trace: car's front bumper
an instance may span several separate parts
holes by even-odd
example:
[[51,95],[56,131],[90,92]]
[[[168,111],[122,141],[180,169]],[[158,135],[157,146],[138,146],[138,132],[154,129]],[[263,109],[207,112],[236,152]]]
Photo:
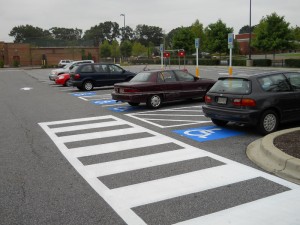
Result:
[[245,124],[255,125],[258,123],[259,119],[260,111],[256,110],[242,109],[238,109],[224,108],[213,106],[207,105],[203,105],[202,108],[205,116],[214,119],[235,122]]
[[54,80],[58,77],[57,76],[56,74],[49,74],[49,80],[54,81],[56,81]]

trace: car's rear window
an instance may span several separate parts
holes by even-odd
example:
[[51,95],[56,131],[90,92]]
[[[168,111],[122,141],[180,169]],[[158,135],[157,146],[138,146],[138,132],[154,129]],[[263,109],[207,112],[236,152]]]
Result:
[[145,72],[141,72],[139,73],[134,77],[129,81],[131,82],[151,82],[151,81],[153,77],[153,73]]
[[248,94],[251,92],[251,88],[250,81],[245,79],[239,78],[221,78],[223,79],[219,79],[210,90],[210,92],[226,93],[237,94]]

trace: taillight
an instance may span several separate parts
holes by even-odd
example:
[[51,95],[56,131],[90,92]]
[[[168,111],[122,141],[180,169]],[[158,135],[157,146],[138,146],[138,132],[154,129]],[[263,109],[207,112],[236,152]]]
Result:
[[80,79],[80,75],[79,74],[75,74],[74,77],[74,79]]
[[125,93],[131,93],[140,92],[138,89],[126,88],[124,88],[123,91]]
[[212,98],[210,96],[206,95],[205,96],[205,103],[208,104],[212,102]]
[[243,99],[233,99],[233,105],[236,106],[249,106],[251,107],[256,106],[256,101],[252,99],[248,99],[247,98]]

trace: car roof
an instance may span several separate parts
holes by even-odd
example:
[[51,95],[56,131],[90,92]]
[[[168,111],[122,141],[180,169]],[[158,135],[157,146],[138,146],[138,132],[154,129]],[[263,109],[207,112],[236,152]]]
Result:
[[233,78],[233,79],[235,78],[250,79],[262,77],[270,75],[273,75],[287,73],[300,73],[297,71],[265,71],[267,72],[263,72],[254,74],[247,75],[243,74],[238,74],[231,77],[229,76],[222,76],[217,79]]

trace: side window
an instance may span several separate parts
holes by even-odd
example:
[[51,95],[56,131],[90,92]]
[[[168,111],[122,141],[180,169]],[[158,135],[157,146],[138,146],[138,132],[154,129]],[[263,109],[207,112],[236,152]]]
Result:
[[123,70],[119,67],[115,65],[109,65],[110,72],[113,73],[121,73]]
[[268,92],[280,92],[289,91],[291,90],[288,82],[283,74],[274,74],[276,75],[272,75],[261,78],[259,78],[259,82],[261,86],[263,89],[264,90]]
[[175,82],[177,81],[174,73],[170,71],[163,71],[165,72],[161,72],[161,74],[163,78],[164,81],[167,82]]
[[92,65],[86,65],[81,68],[81,72],[86,73],[93,72]]
[[293,90],[300,91],[300,73],[287,73],[286,75],[293,89]]
[[176,74],[179,81],[194,81],[194,77],[190,74],[187,73],[183,71],[175,71]]

